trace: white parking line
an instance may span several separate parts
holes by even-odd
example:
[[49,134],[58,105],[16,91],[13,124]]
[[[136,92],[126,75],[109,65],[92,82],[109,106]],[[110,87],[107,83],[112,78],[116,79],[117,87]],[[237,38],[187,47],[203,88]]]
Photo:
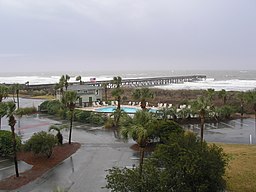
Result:
[[5,167],[0,169],[0,171],[7,169],[8,169],[14,166],[15,165],[10,165],[12,166]]
[[0,163],[3,162],[10,160],[8,159],[3,159],[5,160],[0,160]]
[[217,129],[219,128],[210,124],[204,124],[207,126],[212,127]]
[[253,123],[255,123],[256,121],[251,120],[247,119],[245,120]]
[[244,126],[250,127],[249,126],[249,125],[237,120],[232,120],[235,122]]
[[230,127],[235,128],[235,127],[226,123],[220,122],[222,124]]

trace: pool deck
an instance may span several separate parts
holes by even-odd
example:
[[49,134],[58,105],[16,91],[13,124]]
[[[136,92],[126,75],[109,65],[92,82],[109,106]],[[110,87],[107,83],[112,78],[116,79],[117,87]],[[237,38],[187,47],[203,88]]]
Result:
[[[89,107],[77,108],[75,109],[86,111],[92,111],[97,112],[99,111],[96,111],[96,109],[111,107],[118,107],[115,105],[107,105],[103,106],[104,105],[100,106],[94,107]],[[142,108],[138,105],[121,105],[121,109],[122,107],[131,108],[135,108],[140,109]],[[147,109],[151,109],[158,110],[159,108],[152,106],[154,107],[147,107]],[[100,113],[108,113],[110,112],[98,112]]]

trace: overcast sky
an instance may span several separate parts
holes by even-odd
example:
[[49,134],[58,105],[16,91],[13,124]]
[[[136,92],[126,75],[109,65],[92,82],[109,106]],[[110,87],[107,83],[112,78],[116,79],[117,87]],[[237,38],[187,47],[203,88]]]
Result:
[[256,70],[256,0],[250,0],[0,0],[0,56],[1,72],[10,71],[20,72],[27,71],[55,71],[122,70],[170,70],[193,69],[223,69]]

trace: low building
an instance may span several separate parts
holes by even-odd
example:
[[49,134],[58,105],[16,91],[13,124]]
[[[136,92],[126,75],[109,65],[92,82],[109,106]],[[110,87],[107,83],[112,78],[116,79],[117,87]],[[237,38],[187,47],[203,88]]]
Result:
[[[98,101],[102,101],[103,89],[103,88],[98,86],[82,85],[74,84],[76,85],[69,85],[67,89],[67,91],[75,91],[79,97],[78,102],[77,100],[77,105],[81,107],[87,107],[92,106],[92,103]],[[60,93],[58,93],[57,96],[58,99],[62,98],[61,97]]]

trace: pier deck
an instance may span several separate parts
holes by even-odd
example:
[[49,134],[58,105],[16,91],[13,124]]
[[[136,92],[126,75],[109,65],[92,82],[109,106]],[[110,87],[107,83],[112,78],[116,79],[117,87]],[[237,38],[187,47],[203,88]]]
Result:
[[[188,76],[184,76],[168,77],[162,77],[142,78],[136,78],[126,79],[122,79],[122,86],[125,87],[144,87],[157,86],[173,84],[188,82],[192,82],[205,80],[207,76],[203,75],[192,75]],[[27,85],[23,84],[24,88],[29,89],[37,90],[50,89],[54,89],[55,84],[43,84],[31,85]],[[87,81],[89,82],[83,82],[83,85],[100,86],[104,84],[108,84],[108,88],[114,88],[115,85],[111,83],[111,80],[106,80],[104,81],[99,81],[93,82]],[[80,82],[69,82],[69,84],[77,84]]]

